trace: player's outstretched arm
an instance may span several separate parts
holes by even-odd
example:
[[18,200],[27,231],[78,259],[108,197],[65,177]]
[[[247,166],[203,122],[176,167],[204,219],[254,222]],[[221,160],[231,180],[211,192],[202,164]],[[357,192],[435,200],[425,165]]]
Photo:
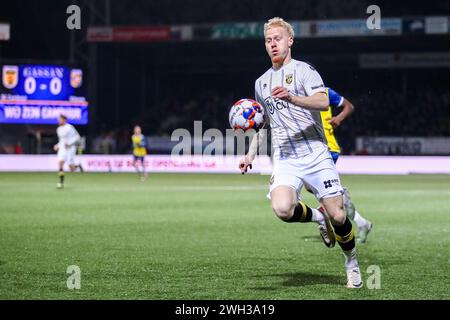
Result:
[[243,174],[247,173],[248,169],[252,169],[252,163],[254,159],[256,156],[258,148],[262,143],[265,139],[265,130],[259,130],[253,137],[251,143],[249,147],[249,150],[245,157],[240,160],[239,165],[239,169],[240,169],[242,174]]
[[354,111],[354,106],[350,101],[345,98],[344,99],[342,106],[342,110],[339,114],[334,117],[331,118],[329,122],[333,127],[334,128],[340,126],[343,121]]
[[329,100],[325,92],[317,92],[310,96],[297,96],[290,93],[287,88],[278,86],[272,89],[272,97],[280,99],[288,102],[297,106],[303,107],[303,108],[311,110],[326,111],[329,105]]

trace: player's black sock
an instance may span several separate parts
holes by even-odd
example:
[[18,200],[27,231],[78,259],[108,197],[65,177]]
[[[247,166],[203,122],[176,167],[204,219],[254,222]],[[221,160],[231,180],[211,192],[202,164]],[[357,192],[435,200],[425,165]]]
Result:
[[295,207],[293,216],[289,219],[284,221],[291,223],[294,222],[300,222],[304,223],[307,222],[311,222],[312,218],[312,212],[311,208],[306,205],[302,202],[298,202],[300,203]]
[[60,181],[61,184],[65,183],[64,182],[64,175],[65,177],[64,172],[63,170],[59,170],[58,174]]
[[81,164],[80,164],[77,166],[80,171],[80,172],[84,172],[84,170]]
[[354,232],[353,231],[352,225],[349,218],[347,216],[346,219],[343,225],[339,226],[334,226],[335,233],[337,242],[338,242],[341,247],[344,251],[352,250],[355,246]]

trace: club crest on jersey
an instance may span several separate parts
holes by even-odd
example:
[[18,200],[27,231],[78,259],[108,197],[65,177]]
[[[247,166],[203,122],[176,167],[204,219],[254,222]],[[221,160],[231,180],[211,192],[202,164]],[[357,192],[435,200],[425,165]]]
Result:
[[82,70],[78,69],[72,69],[70,75],[70,83],[73,88],[78,88],[81,86],[82,82]]
[[4,65],[2,69],[2,82],[4,87],[8,89],[13,89],[17,86],[18,82],[18,76],[19,70],[18,66],[8,65]]
[[288,85],[292,83],[293,79],[293,74],[287,74],[285,77],[285,81],[287,85],[288,83]]

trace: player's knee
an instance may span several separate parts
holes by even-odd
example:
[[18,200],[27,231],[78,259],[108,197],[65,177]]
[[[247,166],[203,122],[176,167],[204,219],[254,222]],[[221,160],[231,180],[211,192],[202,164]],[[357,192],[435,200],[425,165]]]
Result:
[[292,216],[295,205],[293,204],[289,201],[277,201],[272,203],[272,208],[277,217],[284,221],[289,221]]
[[336,226],[340,226],[343,225],[346,219],[346,214],[343,208],[341,207],[337,207],[332,210],[329,210],[327,211],[329,214],[332,224]]

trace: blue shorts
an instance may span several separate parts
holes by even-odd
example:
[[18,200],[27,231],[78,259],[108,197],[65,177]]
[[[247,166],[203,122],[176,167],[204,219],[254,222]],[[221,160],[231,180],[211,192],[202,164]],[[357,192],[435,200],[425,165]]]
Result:
[[340,153],[335,152],[331,151],[330,152],[330,153],[335,164],[336,164],[337,161],[339,157]]
[[140,162],[144,163],[144,156],[139,156],[133,155],[134,159],[134,161],[142,161]]

